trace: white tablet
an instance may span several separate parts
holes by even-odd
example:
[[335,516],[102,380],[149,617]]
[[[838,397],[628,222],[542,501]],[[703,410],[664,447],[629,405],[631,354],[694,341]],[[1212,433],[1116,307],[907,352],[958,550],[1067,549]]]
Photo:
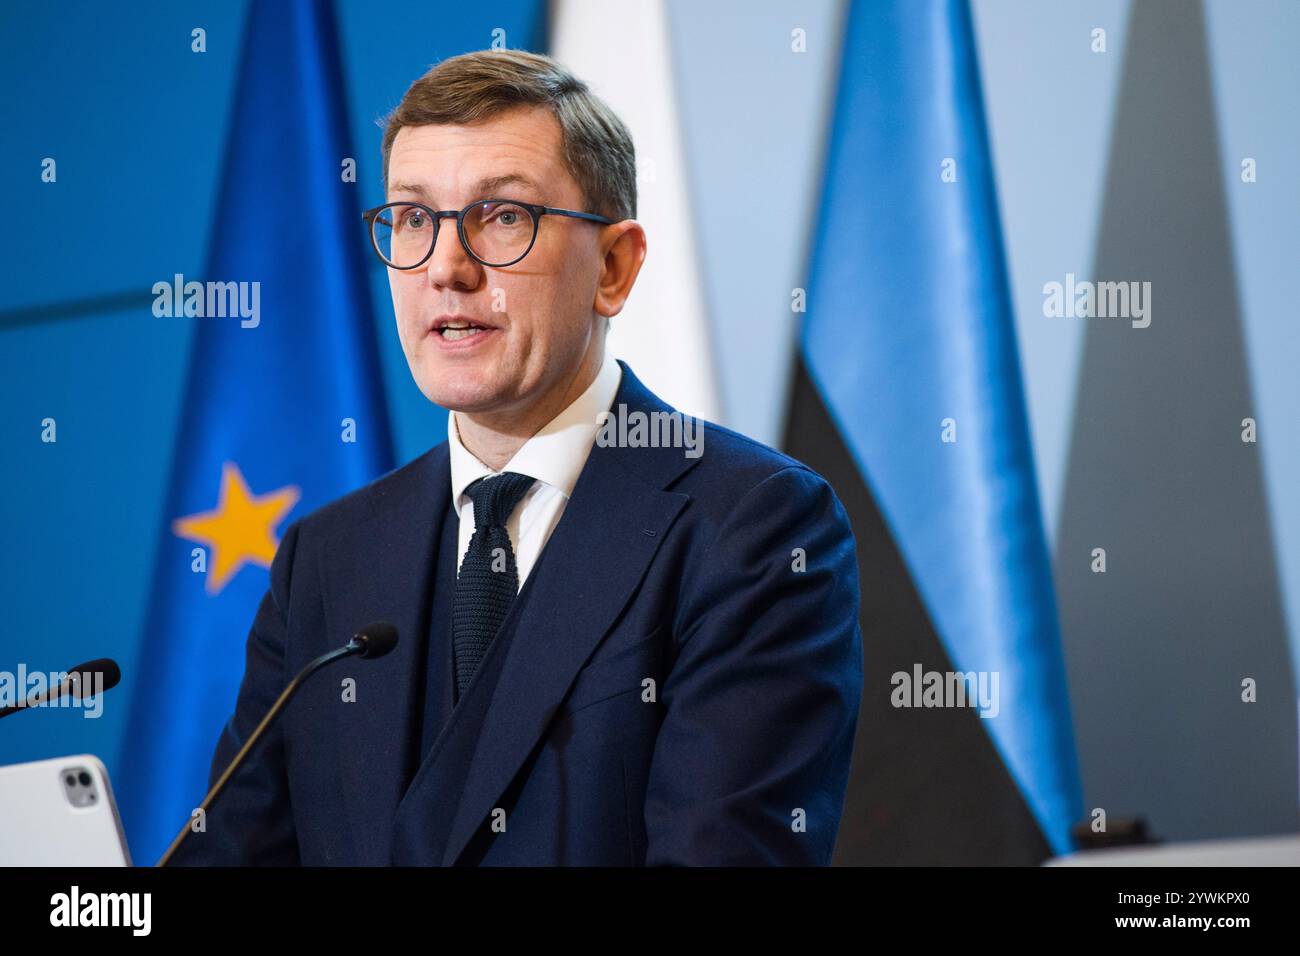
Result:
[[82,754],[65,757],[0,767],[0,866],[89,866],[120,867],[132,865],[105,766],[94,755]]

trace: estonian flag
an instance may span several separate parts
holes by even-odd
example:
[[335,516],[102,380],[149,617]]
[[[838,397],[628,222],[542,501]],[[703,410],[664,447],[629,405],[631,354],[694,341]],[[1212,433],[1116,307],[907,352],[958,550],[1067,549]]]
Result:
[[[847,22],[786,447],[831,480],[854,521],[862,573],[865,685],[854,767],[837,849],[837,862],[1030,863],[1071,848],[1070,826],[1081,817],[1082,801],[1048,551],[1040,514],[969,9],[965,0],[881,0],[851,5]],[[988,706],[929,707],[924,692],[949,671],[976,676],[971,689],[988,691]]]

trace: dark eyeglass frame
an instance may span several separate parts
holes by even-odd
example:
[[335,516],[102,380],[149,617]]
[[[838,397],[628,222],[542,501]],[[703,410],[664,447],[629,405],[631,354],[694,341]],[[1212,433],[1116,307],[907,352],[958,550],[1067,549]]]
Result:
[[[546,215],[555,215],[580,219],[607,225],[615,221],[600,215],[552,207],[505,198],[488,198],[474,201],[460,210],[436,210],[422,203],[404,200],[386,203],[363,212],[362,216],[369,226],[368,230],[374,251],[386,266],[403,272],[422,267],[433,254],[439,233],[441,220],[445,218],[455,218],[457,233],[462,247],[471,258],[488,268],[502,268],[516,264],[528,255],[536,241],[540,228],[541,218]],[[464,218],[474,207],[490,203],[509,204],[523,208],[530,213],[533,224],[533,234],[524,252],[515,259],[502,263],[493,263],[486,261],[471,249],[464,233]],[[433,235],[428,252],[419,262],[409,266],[396,266],[381,253],[375,234],[375,223],[380,213],[396,206],[419,208],[431,216],[434,226]]]

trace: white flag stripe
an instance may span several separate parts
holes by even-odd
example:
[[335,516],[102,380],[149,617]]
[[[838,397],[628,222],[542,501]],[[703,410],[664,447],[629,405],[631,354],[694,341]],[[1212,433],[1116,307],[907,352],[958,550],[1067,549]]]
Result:
[[609,346],[617,357],[624,359],[648,387],[683,412],[715,421],[723,421],[710,346],[709,326],[699,279],[691,197],[683,152],[668,36],[667,14],[662,2],[610,3],[599,0],[556,0],[551,55],[569,67],[624,120],[632,134],[638,161],[638,217],[647,232],[647,257],[632,294],[622,312],[612,320]]

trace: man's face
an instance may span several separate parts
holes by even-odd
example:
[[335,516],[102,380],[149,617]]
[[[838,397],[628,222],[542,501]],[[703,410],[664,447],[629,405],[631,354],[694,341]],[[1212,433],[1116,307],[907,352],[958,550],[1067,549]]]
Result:
[[[485,267],[469,256],[459,242],[453,219],[442,219],[433,254],[425,264],[413,270],[388,270],[399,336],[414,379],[427,399],[444,407],[472,414],[509,414],[567,392],[580,372],[600,361],[605,320],[592,310],[602,264],[601,225],[568,217],[543,216],[533,248],[521,262],[502,268]],[[476,125],[433,125],[400,128],[390,152],[388,201],[415,200],[437,209],[457,209],[482,198],[512,199],[587,212],[579,186],[561,162],[559,121],[545,108],[518,108]],[[456,315],[486,329],[473,335],[447,338],[436,329],[439,319]]]

